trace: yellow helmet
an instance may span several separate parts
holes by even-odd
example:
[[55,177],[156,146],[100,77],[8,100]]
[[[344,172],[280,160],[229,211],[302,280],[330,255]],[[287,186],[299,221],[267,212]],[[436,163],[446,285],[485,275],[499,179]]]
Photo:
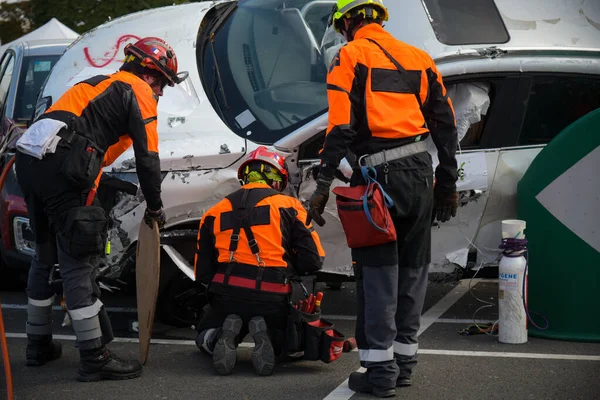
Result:
[[344,18],[351,18],[361,15],[366,19],[380,19],[387,22],[389,17],[388,11],[383,2],[383,0],[338,0],[335,6],[330,19],[330,22],[339,33],[341,30],[338,22]]

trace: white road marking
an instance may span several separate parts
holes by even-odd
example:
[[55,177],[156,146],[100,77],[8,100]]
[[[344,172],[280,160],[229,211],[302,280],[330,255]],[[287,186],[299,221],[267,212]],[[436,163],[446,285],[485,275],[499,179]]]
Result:
[[474,351],[446,350],[430,349],[419,349],[419,354],[441,355],[456,356],[492,357],[511,358],[549,359],[564,360],[591,361],[600,361],[600,356],[586,355],[554,354],[532,353],[510,352],[496,352]]
[[[107,312],[122,313],[137,313],[137,308],[127,307],[105,307]],[[2,309],[20,309],[27,310],[27,304],[2,304]],[[63,309],[58,305],[56,305],[51,308],[55,311],[60,311]]]
[[[438,323],[470,324],[474,323],[483,324],[496,322],[493,320],[478,319],[474,321],[470,319],[439,318],[433,322]],[[350,321],[355,321],[357,316],[349,315],[322,315],[322,318],[327,320]],[[137,313],[137,308],[119,307],[107,307],[106,310],[113,313]],[[13,309],[26,310],[28,305],[19,304],[2,304],[2,309]],[[63,309],[59,306],[53,306],[53,310],[58,311]]]
[[[352,397],[356,393],[348,387],[348,379],[347,379],[343,382],[333,391],[326,397],[322,400],[346,400]],[[365,368],[361,367],[356,371],[362,373],[366,372]]]
[[326,320],[333,320],[350,321],[354,321],[356,320],[356,316],[350,315],[322,315],[322,318]]
[[434,323],[438,323],[459,324],[485,324],[497,322],[494,320],[478,319],[472,320],[474,319],[462,319],[442,318],[438,318],[438,319],[434,321]]
[[[195,340],[185,340],[163,339],[151,339],[151,344],[174,345],[192,346],[196,346]],[[139,338],[134,338],[116,337],[112,340],[117,343],[139,343]],[[60,340],[76,341],[76,336],[72,335],[58,335],[54,334],[52,339]],[[27,333],[6,333],[6,337],[9,338],[27,339]],[[239,347],[253,347],[255,343],[245,342],[239,343]]]
[[[534,353],[510,352],[463,351],[459,350],[425,349],[419,349],[419,354],[455,356],[489,357],[512,358],[547,359],[584,361],[600,361],[600,356],[592,355],[554,354]],[[152,339],[150,344],[171,345],[196,346],[195,341],[191,340]],[[132,338],[116,337],[113,342],[122,343],[139,343],[138,338]],[[77,338],[73,335],[52,335],[55,340],[64,340],[75,341]],[[7,338],[27,339],[26,333],[6,333]],[[254,347],[254,343],[250,342],[241,342],[238,347],[249,348]],[[336,395],[331,394],[324,400],[339,400],[348,398],[336,397],[338,393],[336,388]],[[339,386],[338,389],[347,389],[349,394],[355,394],[347,388],[347,380]],[[361,367],[357,372],[365,372],[365,369]]]
[[[429,309],[426,313],[421,316],[421,321],[420,328],[417,334],[418,337],[435,322],[449,309],[466,293],[469,291],[469,280],[461,280],[452,290],[437,303]],[[475,286],[481,279],[473,279],[471,283],[471,287]]]
[[[470,324],[474,323],[483,324],[496,322],[494,320],[478,319],[474,321],[470,319],[439,318],[433,322],[436,323]],[[322,315],[322,318],[327,320],[350,321],[355,321],[357,316],[347,315]],[[117,307],[107,307],[107,312],[120,313],[137,313],[137,308]],[[26,310],[28,305],[17,304],[2,304],[2,309],[13,309]],[[59,311],[63,309],[59,306],[54,306],[52,310]]]
[[[421,326],[417,334],[419,336],[437,320],[469,290],[469,280],[461,280],[452,290],[437,303],[428,310],[421,318]],[[332,392],[323,400],[348,400],[356,393],[348,388],[348,378]],[[473,279],[470,286],[475,286],[481,279]],[[361,367],[356,372],[365,372],[365,369]],[[418,354],[422,353],[421,349]]]

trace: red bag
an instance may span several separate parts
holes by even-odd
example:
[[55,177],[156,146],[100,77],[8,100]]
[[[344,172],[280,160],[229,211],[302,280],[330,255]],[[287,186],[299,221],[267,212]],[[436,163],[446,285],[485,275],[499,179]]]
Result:
[[325,363],[330,363],[338,359],[342,355],[345,337],[342,333],[337,330],[332,328],[325,331],[323,338],[322,346],[322,350],[321,361]]
[[336,196],[336,202],[341,223],[344,230],[349,248],[358,248],[379,245],[395,241],[397,237],[396,231],[388,208],[393,206],[393,201],[383,190],[379,184],[370,174],[375,172],[373,168],[362,167],[362,172],[367,184],[353,187],[335,187],[332,191]]
[[306,322],[305,329],[304,359],[314,361],[319,360],[325,363],[330,363],[338,359],[342,355],[345,337],[342,333],[335,329],[333,324],[323,319],[319,319],[311,322]]

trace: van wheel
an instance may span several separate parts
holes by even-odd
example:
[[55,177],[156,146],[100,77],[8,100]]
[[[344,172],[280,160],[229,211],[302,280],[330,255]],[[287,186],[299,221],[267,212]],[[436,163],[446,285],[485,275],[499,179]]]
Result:
[[157,300],[157,315],[162,323],[178,327],[190,327],[197,324],[201,315],[203,307],[207,304],[206,292],[204,288],[188,278],[182,272],[174,276],[166,286]]

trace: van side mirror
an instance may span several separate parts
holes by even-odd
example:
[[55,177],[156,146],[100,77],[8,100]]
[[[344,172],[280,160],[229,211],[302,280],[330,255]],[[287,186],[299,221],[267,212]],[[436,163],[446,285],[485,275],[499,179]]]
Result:
[[47,96],[38,100],[33,115],[32,113],[32,117],[30,120],[27,124],[28,127],[34,122],[51,106],[52,102],[52,98],[51,96]]

